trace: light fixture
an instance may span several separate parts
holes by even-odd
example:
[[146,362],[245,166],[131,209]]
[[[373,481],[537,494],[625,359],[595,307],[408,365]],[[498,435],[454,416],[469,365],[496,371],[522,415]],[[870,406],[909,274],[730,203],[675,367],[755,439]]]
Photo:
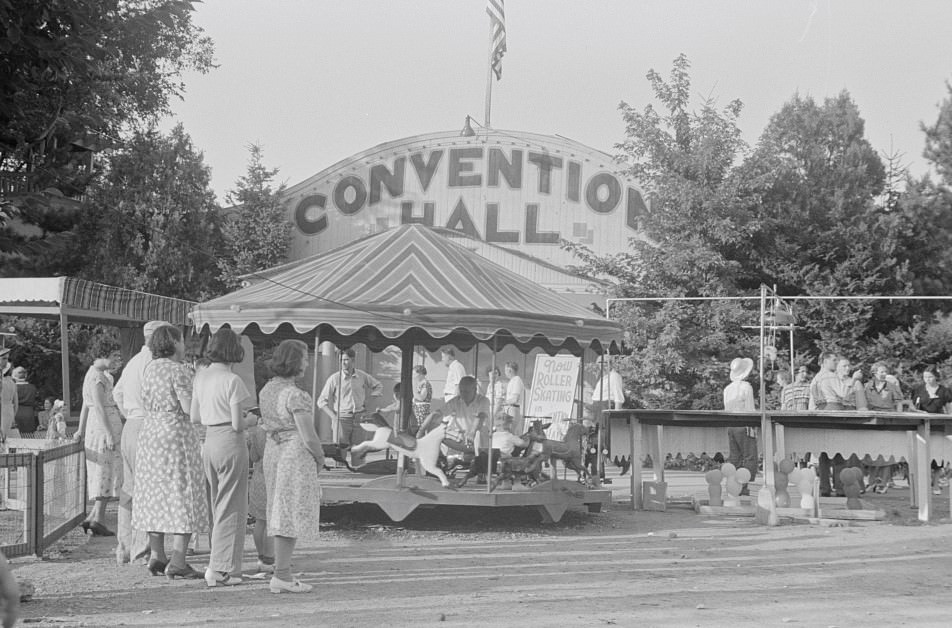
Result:
[[471,118],[468,114],[465,119],[464,126],[460,133],[460,137],[472,137],[476,135],[476,133],[473,128],[471,124]]

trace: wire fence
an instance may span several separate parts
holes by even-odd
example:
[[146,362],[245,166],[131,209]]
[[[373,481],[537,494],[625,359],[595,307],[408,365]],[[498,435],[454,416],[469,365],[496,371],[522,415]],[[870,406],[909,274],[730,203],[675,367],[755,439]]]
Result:
[[0,454],[0,550],[8,557],[33,554],[41,557],[45,550],[85,518],[85,469],[84,448],[81,442],[60,443],[38,439],[16,439],[10,441],[9,451]]

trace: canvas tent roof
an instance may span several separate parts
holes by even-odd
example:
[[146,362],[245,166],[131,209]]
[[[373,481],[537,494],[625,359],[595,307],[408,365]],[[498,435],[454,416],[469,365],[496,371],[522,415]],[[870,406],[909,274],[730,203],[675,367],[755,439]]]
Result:
[[361,342],[376,349],[405,339],[432,349],[447,343],[462,347],[495,338],[502,344],[511,343],[526,347],[540,347],[552,353],[563,347],[573,351],[590,346],[597,350],[620,343],[622,327],[492,262],[422,225],[405,225],[360,239],[340,248],[259,273],[263,281],[194,307],[191,318],[199,329],[207,325],[213,331],[226,324],[239,331],[256,327],[266,335],[284,330],[304,334],[317,330],[321,339],[344,345]]
[[116,287],[70,277],[51,277],[47,278],[0,278],[0,314],[20,315],[47,318],[57,318],[62,312],[73,322],[141,325],[145,321],[156,319],[166,320],[178,326],[189,324],[188,314],[193,306],[193,302]]

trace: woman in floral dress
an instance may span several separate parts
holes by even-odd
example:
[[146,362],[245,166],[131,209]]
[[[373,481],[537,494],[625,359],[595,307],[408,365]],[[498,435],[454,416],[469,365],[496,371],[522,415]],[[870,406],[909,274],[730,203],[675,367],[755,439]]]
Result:
[[120,449],[121,419],[113,397],[113,378],[110,372],[116,370],[121,364],[121,354],[115,350],[105,358],[97,358],[87,371],[83,385],[83,406],[77,436],[83,439],[85,445],[88,497],[96,502],[81,527],[96,536],[112,536],[116,534],[104,525],[105,509],[108,500],[117,499],[122,481],[122,465]]
[[416,431],[421,426],[425,423],[430,413],[432,398],[432,386],[427,377],[427,369],[422,365],[417,365],[413,367],[412,381],[413,405],[413,410],[415,421],[415,425],[410,427],[410,432]]
[[[196,430],[189,418],[192,386],[191,372],[182,362],[185,350],[181,332],[176,327],[162,326],[154,332],[149,344],[153,357],[143,373],[142,398],[147,414],[139,436],[136,458],[132,522],[134,528],[148,531],[151,551],[149,570],[154,575],[164,572],[167,577],[202,578],[203,574],[193,569],[185,560],[186,550],[191,534],[207,532],[209,519],[205,480],[202,468],[200,444]],[[164,547],[164,534],[174,534],[171,560],[167,559]]]
[[286,340],[279,345],[273,355],[271,369],[275,376],[258,393],[262,419],[260,425],[269,436],[263,457],[266,483],[268,533],[274,537],[274,574],[270,583],[271,593],[301,593],[310,591],[313,587],[294,578],[290,572],[291,557],[297,539],[316,539],[319,533],[320,493],[318,474],[324,463],[323,448],[315,430],[312,397],[296,386],[295,380],[301,377],[308,364],[307,347],[302,341]]

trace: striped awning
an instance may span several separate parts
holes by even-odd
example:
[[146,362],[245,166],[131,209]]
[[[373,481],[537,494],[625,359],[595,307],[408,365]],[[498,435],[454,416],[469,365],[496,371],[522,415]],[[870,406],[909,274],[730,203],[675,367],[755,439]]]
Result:
[[189,313],[195,302],[126,289],[70,277],[51,277],[47,278],[0,278],[0,313],[6,314],[43,317],[58,317],[61,312],[66,314],[72,322],[109,323],[123,322],[139,325],[148,320],[165,320],[177,325],[190,325]]
[[588,346],[598,351],[621,342],[621,325],[608,320],[492,262],[422,225],[404,225],[354,242],[334,250],[258,273],[256,284],[196,306],[191,315],[198,329],[207,326],[213,331],[226,324],[239,331],[254,327],[266,334],[285,332],[301,334],[318,333],[321,338],[343,345],[361,343],[376,348],[406,340],[432,348],[449,343],[463,348],[480,340],[542,348],[553,353],[562,347],[575,352]]

